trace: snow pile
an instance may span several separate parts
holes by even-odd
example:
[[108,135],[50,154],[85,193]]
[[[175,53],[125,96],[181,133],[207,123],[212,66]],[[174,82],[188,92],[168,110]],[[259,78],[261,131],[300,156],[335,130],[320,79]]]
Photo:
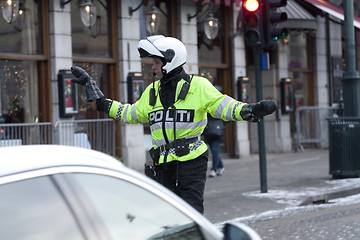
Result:
[[266,193],[261,193],[258,191],[243,193],[243,195],[249,197],[264,198],[268,198],[276,202],[281,204],[285,204],[291,206],[298,206],[306,200],[307,198],[315,196],[323,195],[331,193],[338,192],[350,189],[360,188],[360,178],[352,178],[348,179],[333,180],[325,181],[323,185],[319,187],[309,187],[287,188],[279,188],[271,189]]

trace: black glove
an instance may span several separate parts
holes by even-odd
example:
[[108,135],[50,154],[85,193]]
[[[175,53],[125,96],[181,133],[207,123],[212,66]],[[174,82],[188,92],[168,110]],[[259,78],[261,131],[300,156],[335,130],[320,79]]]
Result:
[[244,121],[259,122],[261,118],[274,112],[277,108],[277,104],[275,100],[263,100],[261,101],[256,103],[248,104],[244,105],[241,110],[240,114]]
[[79,84],[86,87],[86,93],[87,101],[90,102],[101,98],[105,96],[104,95],[98,87],[94,80],[90,77],[86,71],[79,67],[75,66],[70,68],[72,73],[76,78],[77,79],[71,79],[71,82],[78,84]]

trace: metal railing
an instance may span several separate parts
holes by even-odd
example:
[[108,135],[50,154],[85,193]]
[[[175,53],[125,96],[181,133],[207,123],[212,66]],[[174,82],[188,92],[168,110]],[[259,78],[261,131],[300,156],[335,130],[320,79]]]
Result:
[[55,125],[56,134],[59,141],[58,144],[62,145],[66,145],[75,146],[92,149],[99,151],[104,152],[111,155],[115,155],[115,122],[111,119],[92,119],[90,120],[80,120],[58,121]]
[[327,119],[331,117],[336,117],[339,109],[338,107],[316,106],[301,106],[296,109],[296,152],[299,148],[304,152],[304,144],[315,144],[328,143],[328,123]]
[[24,123],[20,124],[0,124],[0,147],[9,146],[23,145],[40,144],[53,144],[52,133],[52,127],[51,123]]
[[79,147],[92,149],[106,153],[111,155],[115,155],[115,124],[112,119],[94,119],[90,120],[66,120],[58,121],[53,125],[50,123],[31,123],[9,124],[0,124],[0,147],[21,145],[42,144],[51,144],[75,146]]

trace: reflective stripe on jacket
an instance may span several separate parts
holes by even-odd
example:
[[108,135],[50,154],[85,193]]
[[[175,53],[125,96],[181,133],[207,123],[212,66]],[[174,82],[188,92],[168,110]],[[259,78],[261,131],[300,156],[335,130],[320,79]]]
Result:
[[[164,109],[158,96],[160,84],[159,80],[155,82],[155,88],[156,102],[154,106],[149,104],[149,97],[150,89],[154,87],[152,83],[146,88],[141,97],[135,104],[123,104],[114,100],[110,109],[109,116],[125,123],[135,124],[140,123],[150,123],[150,127],[152,138],[152,144],[155,149],[164,144],[174,141],[174,125],[175,127],[176,139],[200,137],[207,124],[207,113],[216,118],[220,118],[226,121],[236,121],[243,120],[240,115],[240,110],[245,103],[240,102],[226,95],[221,93],[214,87],[210,81],[202,77],[194,76],[191,81],[189,90],[184,100],[177,99],[183,84],[187,81],[182,79],[178,82],[176,90],[176,100],[173,106],[168,109]],[[180,157],[175,155],[175,149],[170,149],[166,161],[170,162],[174,160],[185,161],[194,159],[204,153],[207,149],[207,145],[202,141],[195,142],[189,145],[190,153]],[[165,151],[161,153],[159,161],[160,164],[164,162]]]

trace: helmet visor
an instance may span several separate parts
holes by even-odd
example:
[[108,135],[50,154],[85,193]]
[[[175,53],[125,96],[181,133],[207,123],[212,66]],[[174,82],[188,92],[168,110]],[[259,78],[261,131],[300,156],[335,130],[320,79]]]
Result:
[[139,41],[138,47],[139,55],[140,53],[140,58],[148,57],[152,57],[156,56],[157,57],[164,58],[164,56],[152,42],[151,39],[147,38]]

